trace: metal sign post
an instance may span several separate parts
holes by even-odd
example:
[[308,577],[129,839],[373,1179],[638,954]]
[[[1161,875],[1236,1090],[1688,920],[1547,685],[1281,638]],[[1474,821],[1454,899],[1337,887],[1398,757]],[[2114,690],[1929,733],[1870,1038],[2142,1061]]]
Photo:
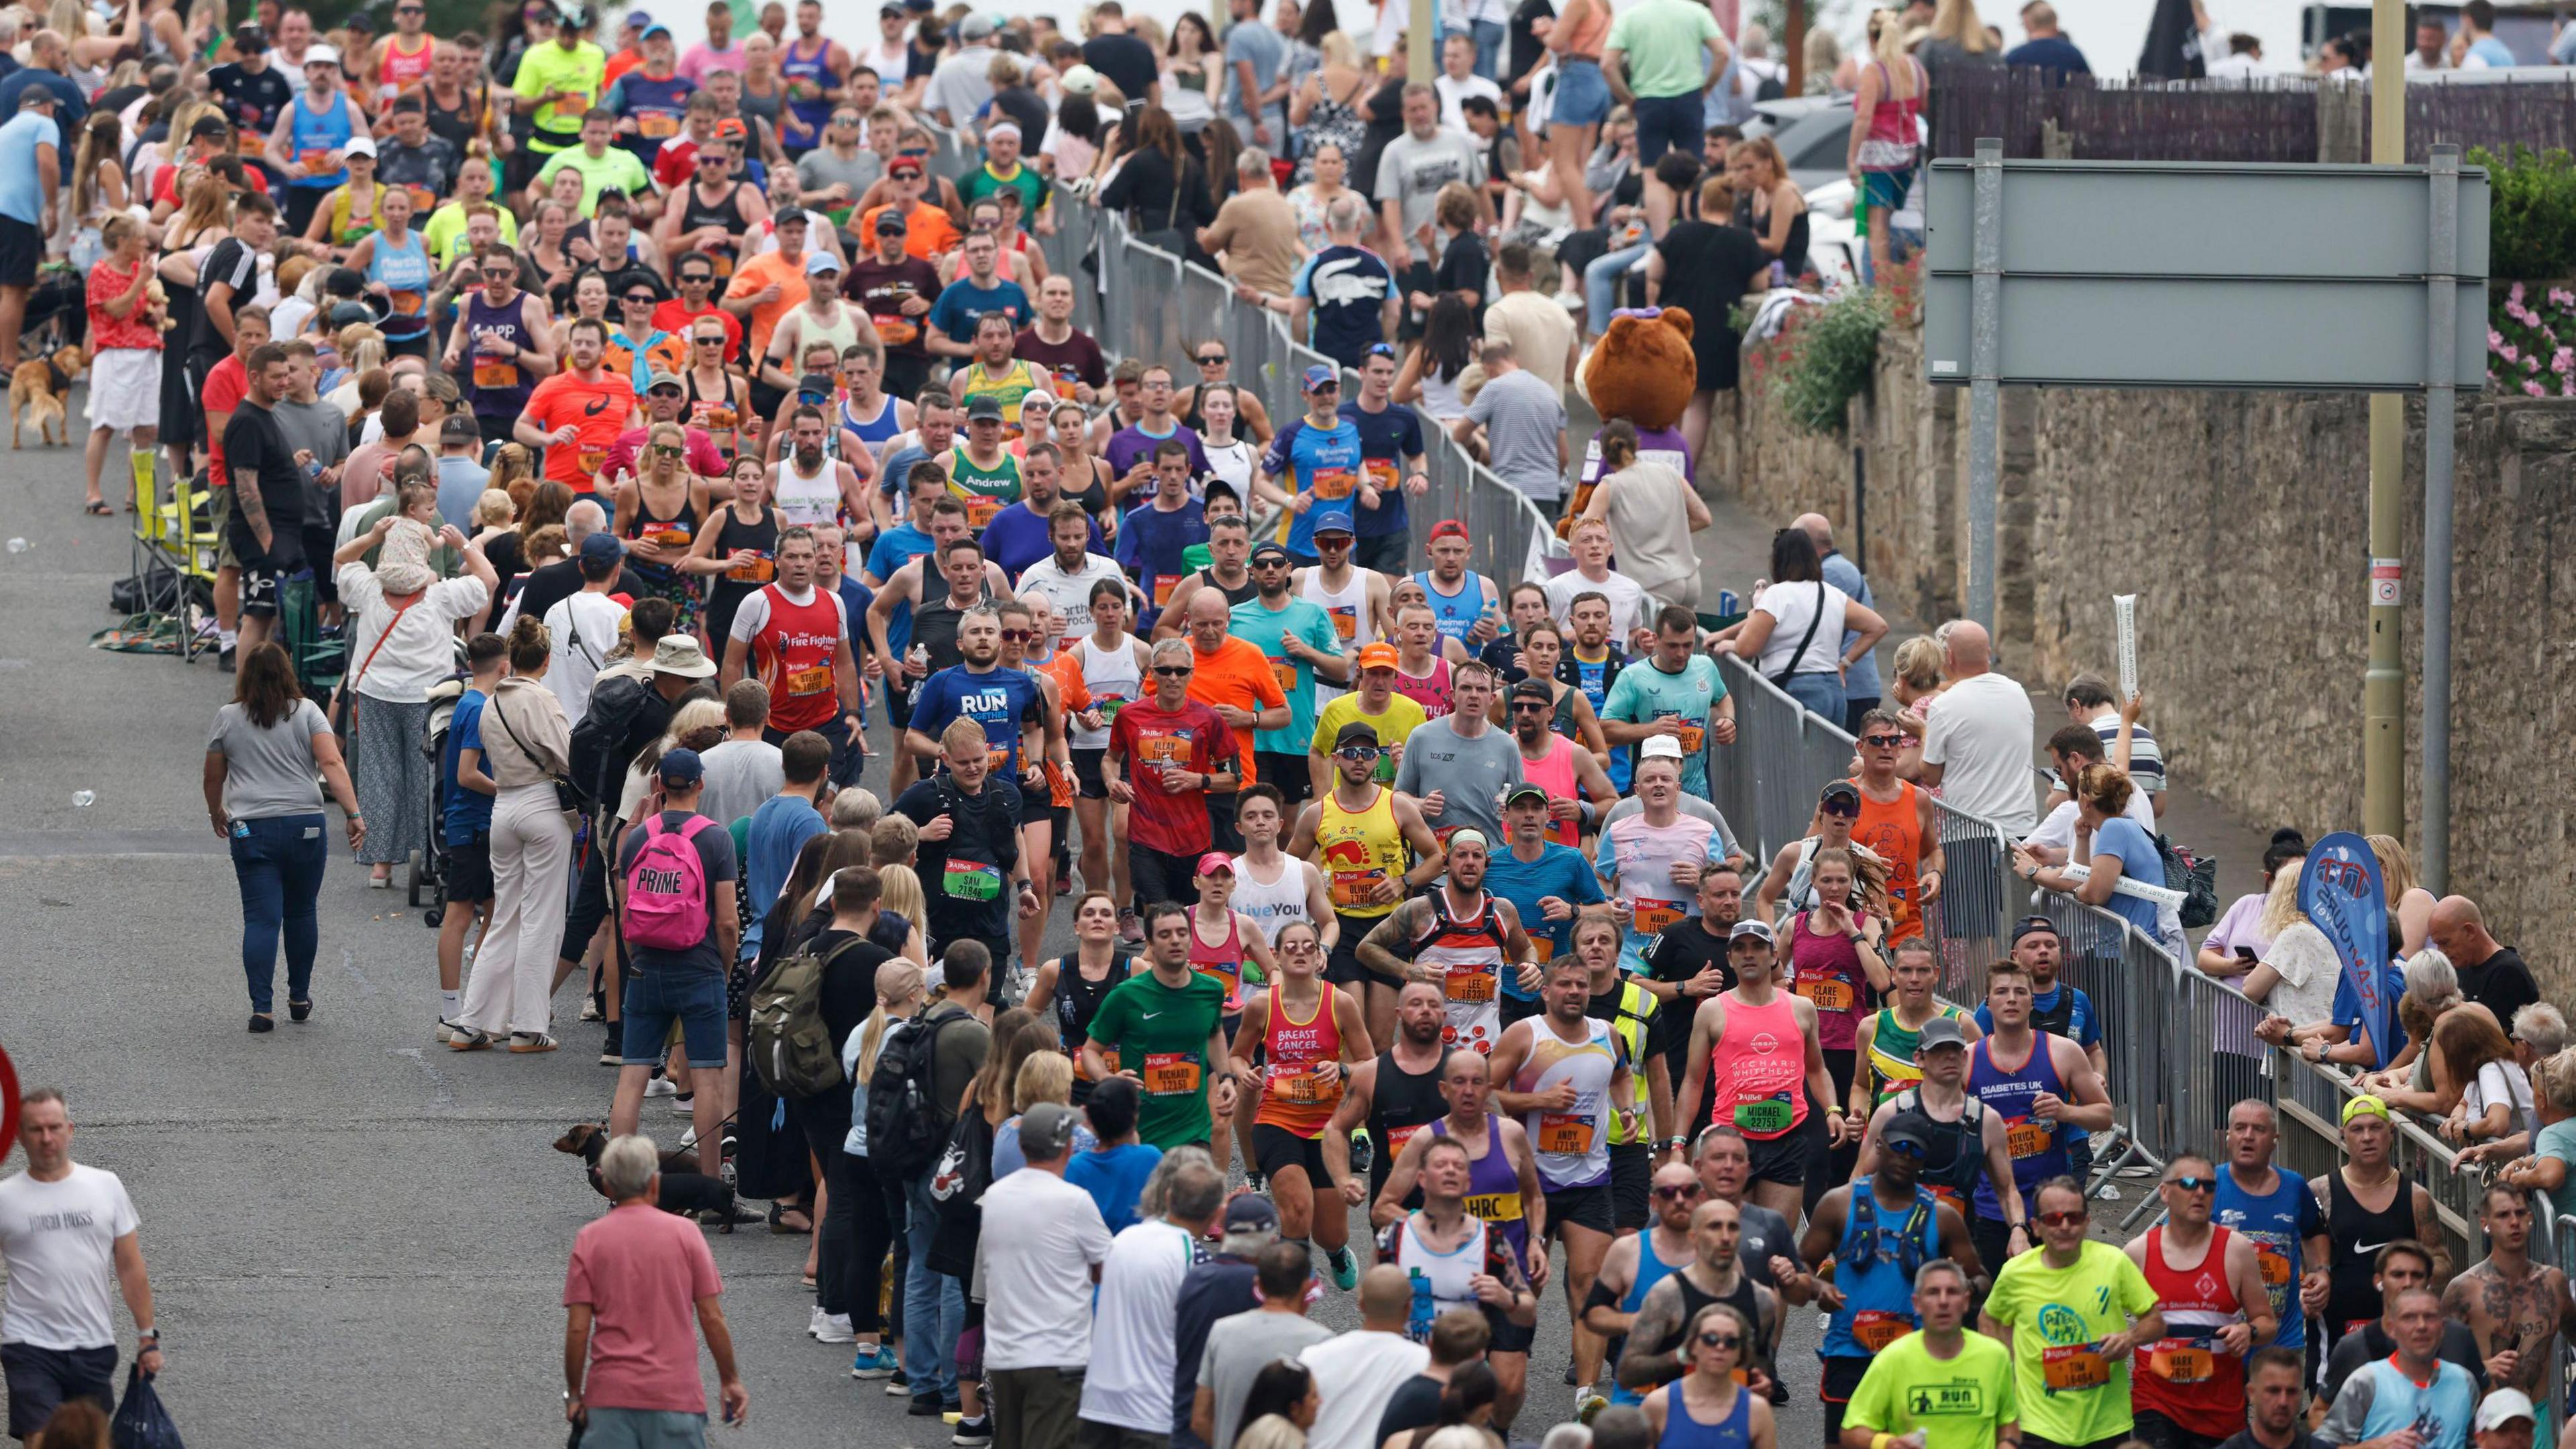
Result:
[[[2425,501],[2422,830],[2424,883],[2437,897],[2448,893],[2449,773],[2453,555],[2453,493],[2456,421],[2457,321],[2461,170],[2459,148],[2445,144],[2430,150],[2430,213],[2428,222]],[[2483,380],[2485,353],[2482,337],[2472,352]],[[2482,329],[2486,315],[2482,306],[2471,316]]]

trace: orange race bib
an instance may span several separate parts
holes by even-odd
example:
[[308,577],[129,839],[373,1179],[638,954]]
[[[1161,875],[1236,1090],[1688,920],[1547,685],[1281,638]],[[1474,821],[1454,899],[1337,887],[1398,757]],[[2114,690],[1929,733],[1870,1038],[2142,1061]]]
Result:
[[1339,640],[1346,644],[1354,640],[1356,635],[1357,606],[1336,606],[1327,610]]
[[1377,885],[1388,878],[1384,868],[1349,869],[1337,868],[1331,873],[1330,890],[1332,904],[1338,908],[1357,908],[1373,904],[1371,897]]
[[1189,757],[1189,743],[1175,736],[1157,735],[1139,740],[1137,752],[1140,759],[1149,764],[1167,767],[1181,767],[1186,765]]
[[2157,1377],[2174,1384],[2195,1384],[2208,1381],[2214,1373],[2214,1355],[2210,1349],[2177,1340],[2163,1340],[2152,1346],[2148,1354],[2148,1369]]
[[320,173],[325,169],[322,165],[323,160],[331,153],[328,148],[301,149],[297,154],[297,162],[309,173]]
[[1000,512],[1003,505],[999,500],[983,497],[972,497],[967,500],[967,513],[971,527],[981,530]]
[[1823,978],[1814,980],[1799,980],[1793,986],[1794,993],[1811,1001],[1819,1011],[1847,1011],[1854,1005],[1854,993],[1850,984],[1838,978]]
[[2291,1277],[2290,1263],[2286,1255],[2264,1248],[2257,1248],[2258,1268],[2261,1280],[2269,1288],[2287,1284]]
[[1394,1154],[1400,1153],[1407,1142],[1427,1124],[1416,1124],[1405,1126],[1390,1126],[1384,1130],[1388,1155],[1386,1161],[1392,1162]]
[[756,583],[766,583],[774,580],[776,573],[775,560],[765,552],[744,551],[723,576],[732,581]]
[[901,346],[915,341],[920,335],[919,327],[910,319],[899,314],[872,317],[881,342],[888,346]]
[[437,193],[424,186],[413,185],[405,188],[412,200],[416,211],[424,215],[435,209],[438,201]]
[[2038,1155],[2048,1150],[2053,1136],[2051,1125],[2045,1122],[2025,1120],[2007,1123],[2007,1153],[2015,1159],[2026,1158]]
[[1180,578],[1168,575],[1157,575],[1154,585],[1152,595],[1154,606],[1158,609],[1168,606],[1172,594]]
[[2110,1379],[2110,1364],[2093,1344],[2067,1346],[2051,1346],[2043,1348],[2043,1380],[2045,1388],[2051,1392],[2082,1391],[2106,1386]]
[[519,370],[514,363],[507,361],[489,361],[477,360],[472,367],[472,382],[479,389],[507,389],[517,386],[520,380]]
[[666,139],[677,134],[680,127],[679,118],[670,114],[657,112],[647,112],[638,116],[638,134],[649,139]]
[[1198,1091],[1201,1078],[1201,1066],[1193,1055],[1182,1053],[1149,1053],[1145,1057],[1141,1074],[1145,1092],[1149,1095],[1159,1096],[1192,1094]]
[[1317,469],[1312,476],[1312,496],[1319,501],[1339,501],[1352,497],[1357,487],[1356,475],[1344,469]]
[[1364,459],[1363,464],[1363,473],[1370,485],[1382,491],[1393,491],[1399,483],[1396,461],[1389,459]]
[[1591,1148],[1595,1125],[1589,1117],[1580,1114],[1543,1112],[1539,1115],[1536,1148],[1540,1152],[1567,1155],[1588,1154]]
[[1673,927],[1688,916],[1685,902],[1638,896],[1633,903],[1635,932],[1642,935],[1653,935]]
[[828,664],[787,671],[782,682],[786,693],[791,697],[812,697],[830,692],[833,687],[833,670]]
[[1851,1337],[1871,1353],[1879,1353],[1904,1336],[1916,1330],[1916,1324],[1908,1315],[1891,1311],[1859,1310],[1855,1315],[1850,1331]]
[[1320,1104],[1328,1100],[1338,1100],[1339,1090],[1328,1089],[1309,1064],[1285,1064],[1274,1062],[1265,1067],[1265,1090],[1283,1101],[1304,1105]]
[[411,317],[421,315],[425,307],[425,294],[418,291],[396,290],[388,293],[392,312],[396,315]]
[[236,131],[236,153],[242,156],[256,158],[264,155],[266,146],[266,137],[247,130]]
[[1283,693],[1293,696],[1298,688],[1298,663],[1293,660],[1271,660],[1270,664],[1274,677]]
[[1498,976],[1497,969],[1491,966],[1469,965],[1452,965],[1444,972],[1444,994],[1449,1001],[1472,1003],[1490,1002],[1496,999]]
[[606,456],[606,447],[580,446],[577,451],[577,466],[583,474],[595,477]]
[[1705,722],[1691,722],[1676,714],[1666,714],[1658,717],[1674,719],[1680,724],[1679,745],[1686,758],[1701,753],[1705,742]]
[[1544,967],[1552,961],[1554,945],[1554,937],[1544,934],[1534,934],[1529,937],[1533,950],[1533,962]]
[[651,529],[643,535],[644,539],[660,546],[685,548],[691,544],[693,535],[686,526],[671,525]]

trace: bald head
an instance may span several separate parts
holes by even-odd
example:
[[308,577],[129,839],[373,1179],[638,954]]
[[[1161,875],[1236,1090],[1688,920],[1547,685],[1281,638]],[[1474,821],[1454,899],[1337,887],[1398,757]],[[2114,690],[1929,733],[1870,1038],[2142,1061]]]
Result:
[[1971,620],[1955,620],[1948,625],[1945,632],[1945,655],[1949,673],[1955,678],[1983,672],[1990,668],[1992,654],[1990,637],[1983,626]]
[[39,68],[59,70],[68,50],[66,38],[59,32],[51,29],[40,29],[29,40],[31,58]]
[[1364,1273],[1358,1288],[1358,1298],[1365,1328],[1376,1331],[1402,1332],[1409,1315],[1412,1301],[1411,1282],[1406,1270],[1392,1263],[1380,1263]]
[[2428,937],[2456,966],[2475,966],[2484,962],[2499,949],[2486,928],[2482,912],[2475,902],[2465,896],[2453,895],[2439,901],[2432,912],[2428,926]]
[[1820,557],[1833,549],[1832,525],[1826,517],[1818,513],[1809,512],[1796,518],[1791,525],[1806,534],[1814,545]]

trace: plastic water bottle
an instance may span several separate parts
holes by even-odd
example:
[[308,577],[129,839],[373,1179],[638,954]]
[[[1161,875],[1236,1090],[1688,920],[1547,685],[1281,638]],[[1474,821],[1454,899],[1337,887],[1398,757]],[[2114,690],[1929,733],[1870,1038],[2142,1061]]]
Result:
[[73,796],[73,806],[84,809],[93,805],[97,797],[95,791],[84,789],[75,792]]
[[31,546],[28,540],[22,537],[12,537],[7,542],[8,553],[17,554],[26,552]]

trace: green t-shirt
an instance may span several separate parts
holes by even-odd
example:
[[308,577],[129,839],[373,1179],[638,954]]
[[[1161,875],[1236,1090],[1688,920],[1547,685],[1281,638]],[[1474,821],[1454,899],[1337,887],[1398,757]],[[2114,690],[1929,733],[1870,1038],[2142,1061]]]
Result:
[[652,194],[652,180],[639,159],[632,153],[612,143],[599,158],[592,158],[584,147],[576,145],[555,153],[539,170],[536,179],[540,188],[548,184],[555,173],[569,168],[581,174],[585,185],[579,208],[582,218],[591,218],[603,187],[614,186],[629,197]]
[[1212,1131],[1209,1096],[1211,1064],[1206,1046],[1221,1024],[1226,990],[1215,978],[1193,973],[1185,987],[1168,987],[1148,970],[1121,982],[1107,993],[1090,1026],[1090,1040],[1117,1054],[1117,1068],[1136,1073],[1145,1091],[1139,1119],[1140,1140],[1163,1149],[1208,1140]]
[[1017,164],[1014,175],[1003,177],[993,171],[990,161],[979,166],[964,179],[962,200],[970,207],[983,197],[1005,189],[1018,191],[1022,199],[1021,215],[1025,218],[1035,216],[1049,198],[1046,183],[1033,167],[1024,161]]
[[1707,42],[1722,35],[1707,6],[1687,0],[1641,0],[1618,15],[1609,32],[1606,46],[1621,50],[1630,89],[1641,98],[1670,98],[1701,90],[1708,76]]
[[1876,1355],[1849,1402],[1843,1423],[1900,1436],[1919,1428],[1926,1430],[1926,1449],[1992,1449],[1998,1427],[2019,1417],[2009,1355],[1999,1342],[1972,1331],[1964,1334],[1961,1352],[1946,1362],[1928,1353],[1921,1332],[1907,1334]]
[[553,40],[529,48],[523,55],[512,90],[521,97],[532,100],[553,89],[576,93],[575,98],[553,102],[534,110],[535,149],[549,153],[576,141],[583,113],[599,103],[604,94],[605,53],[598,45],[584,40],[568,51]]
[[1997,1276],[1983,1312],[2014,1328],[2013,1357],[2024,1432],[2064,1444],[2085,1444],[2126,1435],[2132,1427],[2130,1355],[2107,1359],[2092,1347],[2128,1326],[2129,1316],[2154,1310],[2159,1300],[2138,1266],[2117,1246],[2087,1240],[2074,1267],[2059,1269],[2049,1266],[2044,1251],[2034,1250],[2009,1261]]
[[[443,269],[454,265],[466,245],[468,219],[463,204],[451,201],[434,211],[420,230],[437,266]],[[500,229],[500,240],[514,247],[517,243],[518,228],[515,216],[508,209],[495,204],[496,220]]]
[[1229,632],[1263,650],[1287,697],[1291,718],[1285,730],[1255,732],[1256,751],[1304,754],[1315,731],[1315,679],[1313,665],[1304,658],[1287,655],[1280,646],[1282,634],[1292,634],[1314,648],[1337,656],[1342,650],[1329,614],[1311,600],[1292,597],[1284,610],[1273,611],[1256,597],[1233,607]]

